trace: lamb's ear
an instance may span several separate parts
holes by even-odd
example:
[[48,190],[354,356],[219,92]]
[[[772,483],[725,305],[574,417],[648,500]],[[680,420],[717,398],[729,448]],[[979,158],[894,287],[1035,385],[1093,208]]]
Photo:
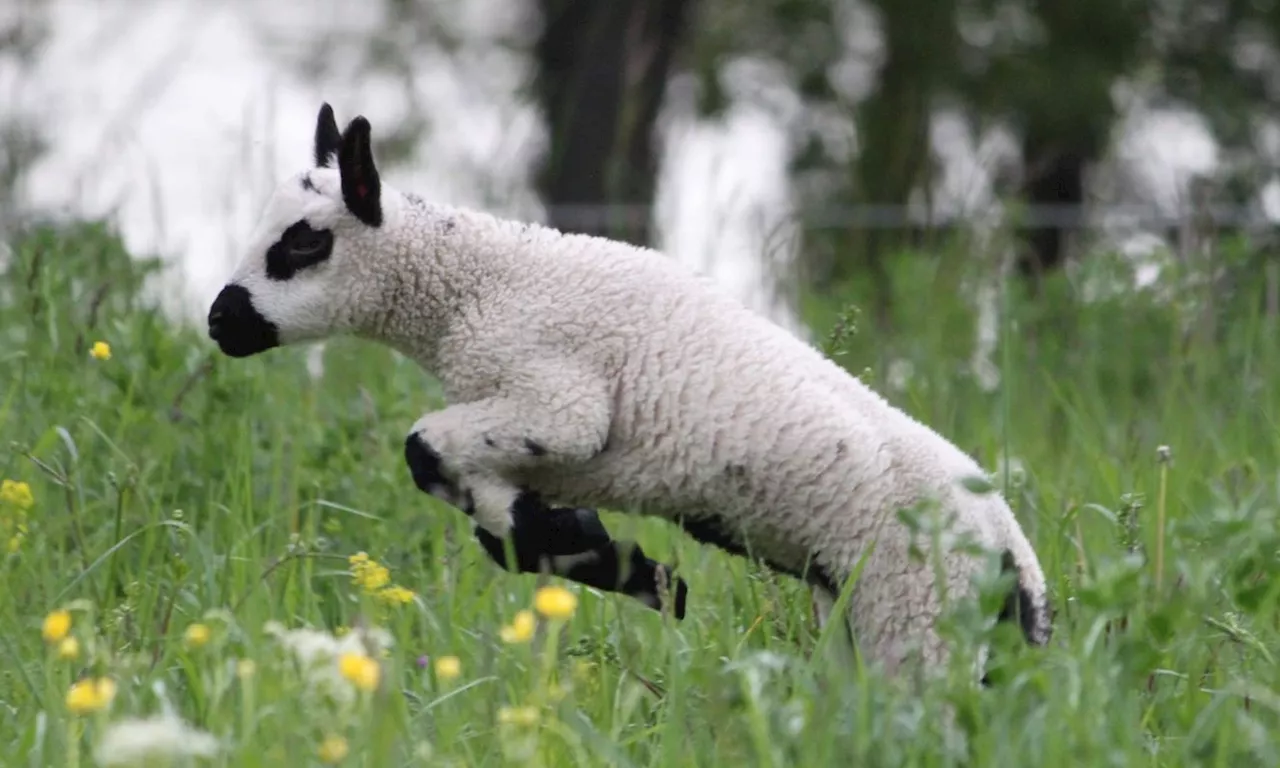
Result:
[[377,228],[382,222],[382,212],[380,202],[380,181],[372,153],[370,136],[371,126],[366,118],[360,115],[350,122],[342,137],[341,147],[339,151],[339,165],[342,192],[346,206],[360,221]]
[[330,165],[332,161],[332,155],[339,152],[343,138],[336,121],[333,110],[328,103],[324,103],[320,109],[317,119],[314,138],[314,159],[317,167],[325,167]]

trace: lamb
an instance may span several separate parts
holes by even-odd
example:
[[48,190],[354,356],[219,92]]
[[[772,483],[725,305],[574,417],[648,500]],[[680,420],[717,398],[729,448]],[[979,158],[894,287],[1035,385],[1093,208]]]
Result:
[[542,570],[684,615],[688,584],[633,544],[613,541],[595,511],[607,507],[676,522],[696,540],[757,558],[775,570],[808,579],[828,611],[845,581],[861,568],[844,619],[865,658],[893,674],[912,656],[936,669],[949,655],[935,624],[946,600],[972,595],[986,560],[956,549],[941,554],[941,584],[933,560],[912,557],[913,547],[929,552],[896,513],[932,499],[957,530],[1000,558],[1015,579],[1003,617],[1017,616],[1027,642],[1045,645],[1051,632],[1045,580],[1034,550],[1001,496],[969,489],[963,480],[982,474],[976,462],[941,436],[897,409],[823,355],[668,258],[649,249],[432,203],[382,183],[371,151],[369,121],[359,115],[341,132],[327,103],[320,110],[314,136],[314,166],[282,182],[268,203],[246,255],[209,309],[208,334],[229,357],[244,357],[282,346],[347,334],[396,348],[441,381],[449,406],[423,415],[409,430],[403,453],[417,487],[469,514],[481,545],[497,564],[521,572]]

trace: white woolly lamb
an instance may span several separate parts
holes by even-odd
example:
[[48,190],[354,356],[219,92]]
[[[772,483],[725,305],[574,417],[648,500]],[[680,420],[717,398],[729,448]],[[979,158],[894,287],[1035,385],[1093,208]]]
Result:
[[[659,516],[678,523],[696,539],[759,558],[773,568],[807,578],[829,601],[867,556],[850,601],[849,622],[862,653],[892,673],[915,644],[930,665],[944,661],[948,652],[934,625],[942,606],[932,560],[912,557],[913,536],[896,513],[933,498],[955,526],[1017,573],[1004,617],[1016,612],[1028,641],[1043,644],[1050,632],[1044,577],[1035,554],[1006,503],[995,493],[970,493],[961,482],[982,472],[974,461],[942,437],[892,406],[816,350],[722,294],[672,260],[647,249],[429,203],[381,184],[370,147],[370,125],[360,116],[340,133],[328,104],[319,111],[314,150],[316,167],[282,183],[268,204],[248,253],[209,311],[209,333],[227,355],[242,357],[281,345],[347,334],[378,341],[411,357],[442,382],[449,406],[421,417],[406,438],[405,455],[417,486],[471,514],[485,551],[505,567],[504,540],[512,544],[519,572],[546,567],[561,576],[661,605],[654,582],[666,568],[611,540],[592,509],[603,507]],[[958,550],[941,554],[947,600],[970,595],[985,561]],[[676,615],[683,615],[686,585],[676,580]],[[576,508],[549,508],[543,498]]]

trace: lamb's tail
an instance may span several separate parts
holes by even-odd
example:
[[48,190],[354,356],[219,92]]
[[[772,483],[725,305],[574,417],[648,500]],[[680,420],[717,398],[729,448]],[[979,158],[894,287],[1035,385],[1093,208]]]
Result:
[[1052,619],[1043,577],[1038,568],[1029,564],[1019,564],[1012,549],[1005,549],[1002,554],[1002,572],[1015,574],[1015,582],[998,617],[997,621],[1017,621],[1025,638],[1030,644],[1043,646],[1048,643],[1052,634]]

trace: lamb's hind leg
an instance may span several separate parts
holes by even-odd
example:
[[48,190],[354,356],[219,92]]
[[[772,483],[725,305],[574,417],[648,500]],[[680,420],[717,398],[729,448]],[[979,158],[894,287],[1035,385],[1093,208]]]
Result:
[[684,619],[688,583],[678,577],[673,577],[671,568],[647,557],[637,542],[617,542],[608,534],[595,510],[583,508],[544,507],[535,495],[527,494],[515,505],[511,541],[516,568],[510,566],[504,540],[477,526],[475,536],[491,558],[506,570],[527,573],[544,571],[593,588],[627,595],[658,611],[663,604],[658,592],[658,578],[665,577],[675,619]]

